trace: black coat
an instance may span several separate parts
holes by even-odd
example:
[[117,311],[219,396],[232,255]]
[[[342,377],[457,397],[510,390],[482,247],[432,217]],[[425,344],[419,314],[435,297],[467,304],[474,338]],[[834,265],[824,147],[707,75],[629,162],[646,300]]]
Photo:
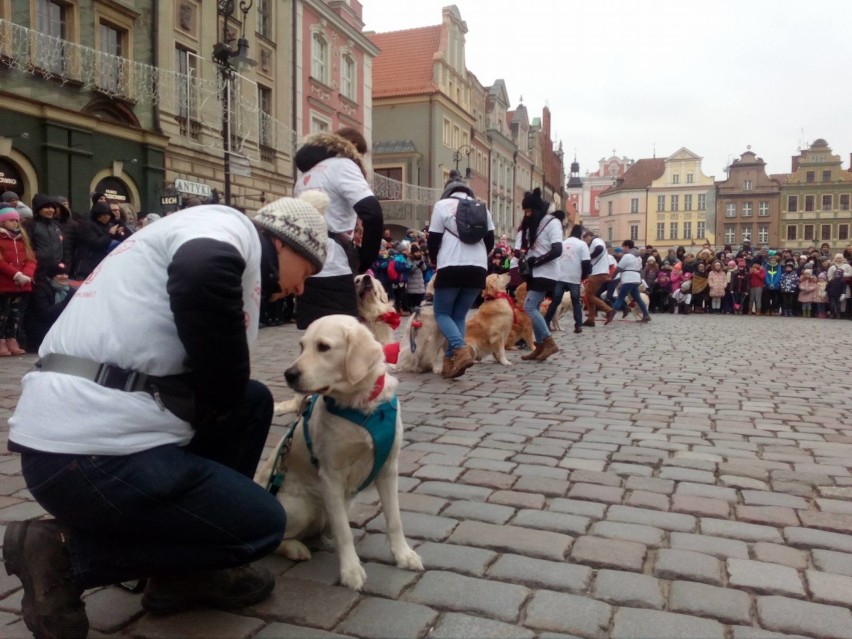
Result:
[[26,338],[26,344],[28,352],[37,352],[47,333],[73,296],[74,290],[69,291],[68,296],[60,303],[55,303],[55,291],[46,277],[39,277],[34,281],[27,311],[24,315],[24,323]]
[[[133,233],[123,225],[114,221],[103,224],[93,220],[81,224],[76,240],[77,251],[75,258],[75,270],[74,275],[75,279],[85,279],[116,245],[131,235]],[[123,229],[124,234],[110,234],[110,229],[117,225]]]
[[60,225],[52,218],[36,215],[27,225],[27,230],[30,235],[32,245],[39,268],[56,265],[63,261],[64,254],[63,237]]

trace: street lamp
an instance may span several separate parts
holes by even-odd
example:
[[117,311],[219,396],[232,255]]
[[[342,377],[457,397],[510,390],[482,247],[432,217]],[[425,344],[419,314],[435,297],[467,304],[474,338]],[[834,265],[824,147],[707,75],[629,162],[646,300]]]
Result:
[[248,57],[249,44],[245,36],[246,18],[253,4],[253,0],[240,0],[239,8],[242,15],[240,36],[237,42],[237,47],[233,50],[228,43],[228,22],[234,16],[235,8],[235,0],[217,0],[217,16],[221,17],[223,21],[222,40],[213,46],[213,59],[220,69],[224,89],[222,115],[222,130],[224,153],[224,197],[226,206],[231,206],[231,124],[232,98],[235,74],[237,69],[247,66],[253,66],[255,62]]
[[461,159],[463,154],[467,157],[467,166],[465,172],[465,178],[470,179],[472,173],[470,166],[470,156],[472,149],[469,145],[464,144],[454,151],[453,156],[456,172],[458,172]]

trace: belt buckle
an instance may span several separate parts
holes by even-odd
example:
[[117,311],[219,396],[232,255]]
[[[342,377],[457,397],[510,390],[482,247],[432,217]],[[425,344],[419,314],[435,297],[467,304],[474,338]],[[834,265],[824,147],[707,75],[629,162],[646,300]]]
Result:
[[100,385],[109,388],[121,390],[127,390],[128,380],[134,377],[135,371],[130,371],[111,364],[101,364],[98,370],[94,381]]

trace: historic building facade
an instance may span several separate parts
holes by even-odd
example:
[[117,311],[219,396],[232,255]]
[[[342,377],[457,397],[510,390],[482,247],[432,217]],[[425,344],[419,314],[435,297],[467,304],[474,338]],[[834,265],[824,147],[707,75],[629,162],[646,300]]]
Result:
[[655,241],[649,241],[647,237],[647,213],[649,209],[649,193],[652,183],[662,177],[665,169],[665,161],[661,159],[641,159],[632,163],[622,176],[616,178],[616,184],[600,193],[599,199],[601,214],[595,220],[599,227],[598,234],[609,244],[618,245],[627,238],[633,240],[637,246],[656,245]]
[[633,160],[624,156],[618,157],[613,149],[613,154],[609,157],[600,158],[597,171],[587,172],[585,176],[580,177],[580,167],[575,158],[566,190],[567,197],[566,210],[590,229],[600,234],[604,232],[600,219],[601,211],[599,196],[605,191],[616,185],[617,181],[633,165]]
[[646,235],[647,242],[656,247],[666,248],[701,245],[708,240],[712,246],[716,243],[715,232],[715,184],[712,176],[705,176],[701,169],[701,157],[686,148],[681,148],[664,160],[665,168],[663,174],[652,182],[649,193]]
[[766,163],[749,149],[729,166],[727,179],[716,184],[716,239],[718,244],[737,246],[747,239],[755,246],[778,246],[778,233],[780,214],[780,182],[766,174]]
[[130,4],[105,1],[41,0],[14,2],[0,1],[0,171],[3,190],[15,190],[28,205],[37,191],[67,196],[75,214],[88,217],[92,191],[104,191],[110,199],[145,209],[157,205],[163,177],[167,138],[158,133],[156,108],[146,81],[155,81],[155,30],[152,26],[158,3],[144,0]]
[[792,172],[780,186],[780,246],[793,249],[806,249],[828,243],[834,252],[839,252],[850,243],[850,228],[852,224],[852,211],[849,206],[852,195],[852,173],[841,168],[841,156],[832,154],[832,150],[824,139],[818,139],[792,159]]

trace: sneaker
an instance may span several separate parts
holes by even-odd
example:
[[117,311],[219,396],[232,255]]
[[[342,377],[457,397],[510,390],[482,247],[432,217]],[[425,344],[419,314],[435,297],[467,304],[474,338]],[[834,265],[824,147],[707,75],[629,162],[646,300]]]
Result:
[[195,573],[190,575],[150,578],[142,598],[142,606],[147,612],[158,615],[172,614],[194,608],[205,607],[227,610],[246,607],[263,601],[270,595],[274,587],[274,577],[270,571],[265,568],[246,565],[235,568]]
[[640,323],[647,323],[651,322],[651,317],[647,315],[640,320]]
[[57,523],[52,520],[31,520],[9,523],[4,536],[3,558],[7,574],[18,576],[23,584],[22,614],[26,625],[36,639],[84,639],[88,634],[89,624],[81,598],[83,590],[76,582],[63,535]]

